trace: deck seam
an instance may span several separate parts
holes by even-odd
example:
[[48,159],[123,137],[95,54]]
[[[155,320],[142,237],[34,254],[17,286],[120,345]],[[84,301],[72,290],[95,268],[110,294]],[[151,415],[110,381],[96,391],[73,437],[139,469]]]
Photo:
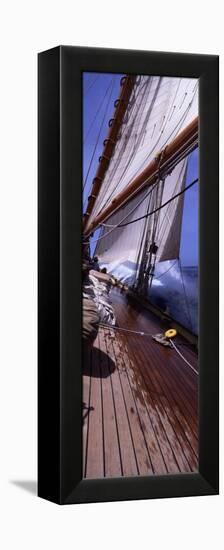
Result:
[[[163,454],[160,443],[153,425],[151,418],[145,398],[143,394],[142,393],[142,398],[143,398],[146,410],[151,427],[152,431],[157,442],[164,465],[167,472],[168,474],[168,468],[165,460]],[[132,386],[130,380],[130,376],[128,373],[129,384],[131,388],[133,395],[134,397],[133,389],[132,391]],[[130,369],[132,370],[131,364],[130,363],[130,359],[127,353]],[[142,429],[144,436],[145,438],[144,430]],[[148,450],[148,452],[150,456],[150,460],[151,460],[151,456]],[[148,449],[148,445],[146,441],[147,449]],[[136,406],[138,409],[137,405],[136,403]],[[125,344],[126,346],[126,341]],[[142,377],[142,372],[141,375]]]
[[88,452],[89,434],[89,423],[90,409],[91,391],[92,373],[92,349],[89,349],[88,357],[89,361],[90,375],[89,392],[89,396],[88,403],[89,413],[87,417],[87,426],[86,445],[85,464],[84,478],[85,477],[86,479],[87,470]]
[[[175,462],[178,469],[181,473],[181,471],[180,467],[178,463],[174,452],[170,441],[168,437],[165,429],[163,425],[163,423],[157,410],[157,407],[155,407],[155,401],[153,396],[149,390],[148,385],[145,380],[145,377],[142,372],[142,368],[141,370],[141,374],[145,384],[146,388],[147,388],[154,405],[154,408],[159,419],[160,424],[162,425],[163,431],[167,440],[169,446]],[[135,356],[135,351],[134,353],[132,348],[132,352]],[[163,405],[162,408],[163,410]]]
[[[167,400],[168,404],[171,408],[174,415],[180,427],[182,434],[186,439],[191,448],[192,452],[197,460],[198,460],[198,455],[196,454],[194,449],[187,435],[184,430],[183,426],[181,424],[180,420],[176,414],[175,410],[174,410],[169,398],[166,393],[165,399]],[[172,399],[176,407],[180,410],[180,413],[183,417],[190,430],[189,422],[185,416],[185,414],[180,407],[179,407],[171,388],[167,385],[166,379],[163,379],[164,384],[168,391],[168,392],[172,397]],[[157,377],[158,384],[159,384],[161,388],[161,383]],[[185,455],[184,448],[183,450],[183,451]],[[181,446],[183,445],[180,442]],[[185,454],[186,459],[188,460],[186,456]],[[151,352],[154,353],[154,351]],[[156,372],[155,375],[156,377]]]
[[111,371],[108,359],[109,355],[108,353],[106,340],[105,337],[104,328],[103,330],[104,339],[105,343],[105,347],[107,351],[108,370],[110,373],[110,380],[112,395],[112,397],[114,409],[115,422],[117,435],[118,446],[119,452],[120,461],[121,471],[121,476],[124,476],[123,464],[122,460],[122,456],[120,442],[118,426],[117,417],[117,413],[115,403],[114,392],[112,380]]
[[[100,377],[100,381],[101,401],[101,405],[102,425],[102,434],[103,454],[103,466],[104,478],[106,474],[105,473],[106,469],[105,464],[105,444],[104,425],[104,410],[103,397],[102,378],[102,358],[99,357],[99,363]],[[98,349],[102,352],[100,345],[100,340],[99,335],[97,335],[98,347]],[[98,354],[99,356],[99,352],[98,350]]]
[[[123,386],[121,381],[121,377],[119,371],[119,369],[117,369],[118,371],[118,375],[119,379],[124,402],[126,414],[128,422],[131,439],[135,458],[138,475],[140,475],[140,472],[137,457],[134,443],[133,436],[128,413],[127,406],[123,389]],[[112,341],[113,353],[114,351],[114,348],[113,343]],[[115,357],[115,353],[114,352],[114,357]]]
[[[157,409],[155,406],[155,401],[148,388],[148,384],[146,384],[145,377],[141,369],[141,376],[144,382],[145,388],[146,388],[154,407],[154,409],[158,418],[158,421],[162,428],[165,437],[171,452],[173,456],[174,462],[175,462],[178,469],[180,472],[180,469],[175,456],[171,445],[166,433],[166,431],[164,427]],[[153,429],[154,432],[159,445],[160,450],[165,464],[166,465],[167,473],[170,473],[168,464],[166,464],[166,461],[160,444],[156,434],[155,430]],[[148,408],[148,405],[145,400],[145,403],[146,407],[152,426],[153,424],[151,419],[151,415]],[[132,351],[132,352],[135,357],[135,352]]]
[[[160,395],[158,395],[158,402],[159,402],[162,409],[163,410],[168,423],[173,431],[176,437],[178,443],[181,449],[185,459],[191,471],[191,468],[188,461],[178,435],[167,413],[163,403],[161,399]],[[175,453],[168,435],[165,429],[166,436],[169,441],[172,452],[175,458],[175,460],[181,473],[181,471],[182,471]],[[148,372],[148,377],[150,380],[153,387],[155,388],[154,382],[150,374],[150,372]],[[158,386],[162,389],[160,384],[158,380],[157,379]],[[141,350],[144,357],[145,358],[144,350]],[[151,398],[154,400],[154,397]],[[183,460],[182,458],[182,462],[184,462]]]
[[[111,337],[107,338],[110,334],[110,330],[109,333],[105,333],[105,339],[107,347],[107,351],[110,357],[110,353],[113,353],[113,356],[115,360],[117,379],[119,383],[119,387],[121,392],[122,400],[124,406],[126,418],[128,432],[130,439],[131,446],[130,447],[134,458],[136,471],[134,475],[140,475],[138,462],[134,443],[132,430],[130,425],[130,421],[127,409],[127,406],[125,397],[118,367],[117,366],[117,359],[115,354],[114,356],[114,349],[113,345],[111,341]],[[118,428],[119,434],[120,434],[119,422],[118,424]],[[112,378],[112,383],[114,382],[113,379],[113,375]],[[110,347],[112,347],[112,349],[110,352]],[[115,401],[115,408],[116,406],[116,399]],[[122,446],[121,449],[122,451]]]
[[[141,431],[144,439],[146,449],[151,466],[153,474],[155,474],[154,468],[149,450],[147,443],[145,434],[143,429],[141,420],[138,408],[134,394],[130,381],[128,370],[125,365],[123,358],[122,357],[122,362],[124,366],[127,377],[128,382],[135,406]],[[118,339],[118,344],[121,351],[121,342],[119,337],[118,335],[117,341]],[[154,432],[153,428],[152,426],[153,434]],[[166,469],[166,466],[164,462],[165,467]]]
[[[177,366],[174,362],[173,364],[173,357],[170,357],[170,358],[173,368],[175,368],[175,372],[171,372],[169,373],[172,378],[174,378],[176,383],[178,387],[178,394],[182,403],[184,407],[185,410],[186,408],[186,404],[184,400],[182,399],[180,391],[182,391],[186,397],[186,400],[188,397],[185,391],[185,386],[183,385],[184,386],[180,388],[180,382],[177,376],[177,371],[176,373]],[[193,420],[193,418],[192,414],[193,410],[191,405],[188,401],[189,413],[191,420]],[[192,426],[191,429],[193,431],[196,441],[198,437],[198,435],[197,430]],[[186,417],[184,413],[183,415],[187,424],[189,424],[188,419],[187,421]],[[186,381],[186,377],[184,374],[183,379],[184,377],[184,381]],[[154,350],[152,349],[154,348],[150,348],[150,351]],[[168,388],[167,384],[166,387]],[[191,409],[191,414],[190,412]],[[196,456],[198,459],[197,455]]]

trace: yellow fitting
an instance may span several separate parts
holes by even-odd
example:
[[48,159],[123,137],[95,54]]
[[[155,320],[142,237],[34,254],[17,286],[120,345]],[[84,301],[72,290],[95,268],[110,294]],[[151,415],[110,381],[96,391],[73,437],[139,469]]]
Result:
[[173,338],[177,335],[177,331],[174,329],[170,329],[165,332],[165,337],[169,338]]

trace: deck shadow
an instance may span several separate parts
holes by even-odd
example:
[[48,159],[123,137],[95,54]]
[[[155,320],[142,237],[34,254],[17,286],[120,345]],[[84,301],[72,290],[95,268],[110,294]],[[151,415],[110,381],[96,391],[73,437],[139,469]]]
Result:
[[[83,353],[82,372],[83,375],[92,377],[93,378],[106,378],[112,374],[116,370],[116,366],[114,362],[110,357],[110,356],[103,351],[93,346],[88,353],[85,349]],[[100,368],[95,368],[95,365],[100,365]]]

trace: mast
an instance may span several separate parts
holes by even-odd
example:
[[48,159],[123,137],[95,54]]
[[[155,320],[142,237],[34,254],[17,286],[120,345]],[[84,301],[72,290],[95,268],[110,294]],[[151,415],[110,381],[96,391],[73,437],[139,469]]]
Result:
[[113,117],[109,122],[109,127],[110,129],[107,137],[104,141],[104,147],[103,152],[99,160],[99,166],[93,181],[91,193],[88,198],[88,203],[83,222],[84,226],[84,234],[90,216],[94,207],[96,199],[100,190],[104,177],[109,165],[117,140],[118,134],[122,124],[133,88],[136,78],[136,76],[127,75],[121,79],[121,87],[122,85],[120,96],[115,102],[115,109]]
[[[189,155],[198,145],[198,82],[193,79],[169,78],[138,75],[135,80],[123,120],[118,133],[112,154],[108,161],[101,157],[104,164],[103,178],[96,186],[97,194],[91,193],[96,197],[90,197],[84,229],[84,245],[88,245],[90,239],[97,228],[101,227],[101,233],[93,238],[92,244],[96,242],[95,254],[98,256],[100,264],[105,264],[108,270],[139,295],[148,297],[152,285],[154,274],[159,279],[176,264],[180,255],[184,195],[188,170]],[[155,273],[155,265],[170,261],[169,269],[159,268]],[[184,282],[178,279],[177,292],[183,292]],[[156,288],[153,296],[163,296],[163,289]],[[163,281],[155,285],[164,287]],[[187,302],[185,290],[184,295]]]
[[[87,237],[101,224],[118,209],[126,203],[145,187],[149,187],[153,185],[160,174],[169,173],[170,168],[178,161],[178,158],[186,152],[192,151],[197,147],[198,141],[198,117],[196,117],[183,131],[179,133],[177,137],[166,146],[133,181],[114,198],[108,206],[103,209],[89,225],[86,223],[84,229],[84,235]],[[91,209],[87,208],[87,215],[89,216],[95,202],[95,196],[96,192],[92,189],[91,201],[90,205]],[[96,182],[92,186],[99,190],[101,183],[95,178]]]

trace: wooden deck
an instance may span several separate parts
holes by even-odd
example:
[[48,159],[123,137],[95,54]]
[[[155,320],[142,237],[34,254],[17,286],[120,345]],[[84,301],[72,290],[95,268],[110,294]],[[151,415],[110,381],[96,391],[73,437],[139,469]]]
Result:
[[[143,336],[101,327],[92,349],[85,352],[83,371],[83,478],[95,478],[193,472],[198,470],[198,421],[197,417],[198,395],[198,376],[182,360],[173,349],[164,347],[157,343],[149,336]],[[148,311],[143,310],[138,304],[127,302],[127,298],[117,290],[113,290],[111,296],[117,319],[118,326],[154,334],[160,333],[169,328]],[[180,351],[192,365],[197,369],[197,355],[182,338],[178,337]]]

